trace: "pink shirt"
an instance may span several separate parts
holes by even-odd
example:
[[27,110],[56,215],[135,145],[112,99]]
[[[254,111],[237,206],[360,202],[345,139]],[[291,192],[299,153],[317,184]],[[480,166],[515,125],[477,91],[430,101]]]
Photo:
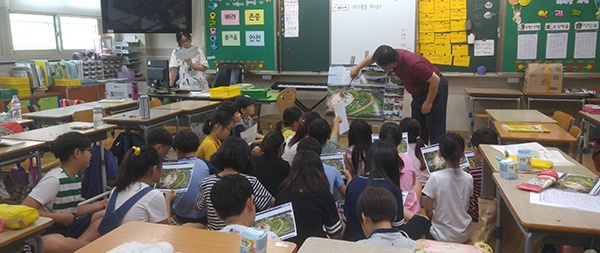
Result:
[[419,213],[421,208],[420,201],[417,197],[416,193],[413,188],[416,182],[416,176],[415,172],[413,168],[413,162],[411,158],[407,154],[399,153],[400,158],[403,160],[405,166],[402,168],[400,178],[400,187],[402,191],[407,193],[406,198],[404,201],[404,207],[409,210],[415,213]]
[[419,180],[423,187],[426,184],[429,178],[430,173],[428,169],[427,168],[424,170],[420,170],[421,165],[421,161],[416,157],[415,152],[416,143],[410,143],[409,146],[409,150],[408,154],[411,158],[413,162],[413,169],[416,175],[417,180]]
[[[352,155],[353,147],[355,146],[351,145],[353,146],[348,146],[345,151],[345,155],[344,158],[348,165],[353,166],[352,163]],[[364,168],[365,166],[364,161],[360,161],[358,165],[359,165],[356,171],[357,172],[356,175],[360,175],[364,173]]]

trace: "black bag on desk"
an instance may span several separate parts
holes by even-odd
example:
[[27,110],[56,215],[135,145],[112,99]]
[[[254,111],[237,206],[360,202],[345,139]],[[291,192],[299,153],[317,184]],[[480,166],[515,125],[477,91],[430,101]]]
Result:
[[126,153],[134,146],[140,147],[145,146],[146,142],[145,142],[144,138],[128,130],[126,130],[118,135],[113,144],[110,150],[113,154],[117,158],[119,166],[122,162],[124,158]]

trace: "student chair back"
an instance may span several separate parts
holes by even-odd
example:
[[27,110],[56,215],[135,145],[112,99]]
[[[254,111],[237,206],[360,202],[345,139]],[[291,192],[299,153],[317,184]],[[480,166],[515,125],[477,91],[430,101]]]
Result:
[[74,113],[73,114],[73,121],[88,122],[93,122],[93,110],[91,109],[87,109],[89,110],[78,111]]
[[570,144],[569,147],[569,153],[572,153],[572,158],[577,160],[577,161],[581,163],[582,159],[582,151],[583,141],[582,130],[577,126],[571,126],[570,130],[569,131],[570,135],[577,139],[577,140],[576,144]]
[[268,131],[274,130],[275,125],[282,120],[282,116],[284,111],[288,108],[294,106],[296,99],[296,95],[297,91],[296,88],[289,87],[279,92],[276,100],[279,111],[279,114],[271,114],[258,117],[257,121],[260,123],[268,123]]
[[216,71],[216,75],[213,87],[227,86],[238,83],[244,83],[244,68],[240,65],[225,65],[223,66],[219,66]]
[[151,109],[152,108],[157,107],[162,105],[162,101],[159,99],[153,99],[155,100],[151,100],[149,105]]
[[572,126],[574,122],[574,118],[570,115],[564,112],[558,110],[554,112],[552,116],[552,119],[556,120],[558,125],[566,131],[569,131],[570,127]]

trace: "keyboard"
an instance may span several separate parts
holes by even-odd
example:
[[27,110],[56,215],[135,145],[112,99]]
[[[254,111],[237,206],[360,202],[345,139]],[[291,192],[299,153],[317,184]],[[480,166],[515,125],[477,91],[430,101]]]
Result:
[[314,83],[294,82],[275,82],[271,87],[271,89],[280,90],[282,90],[289,87],[293,87],[297,89],[298,90],[319,90],[326,91],[327,89],[327,83]]

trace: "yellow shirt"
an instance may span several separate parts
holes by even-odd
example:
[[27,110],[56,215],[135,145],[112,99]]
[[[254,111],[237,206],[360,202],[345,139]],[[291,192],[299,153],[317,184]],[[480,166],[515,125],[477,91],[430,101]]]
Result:
[[206,160],[210,160],[213,154],[217,152],[221,145],[221,141],[213,139],[211,135],[207,135],[200,145],[196,154],[197,157]]
[[296,132],[287,127],[286,127],[281,130],[281,131],[285,141],[286,140],[290,137],[288,136],[290,136],[294,134]]

